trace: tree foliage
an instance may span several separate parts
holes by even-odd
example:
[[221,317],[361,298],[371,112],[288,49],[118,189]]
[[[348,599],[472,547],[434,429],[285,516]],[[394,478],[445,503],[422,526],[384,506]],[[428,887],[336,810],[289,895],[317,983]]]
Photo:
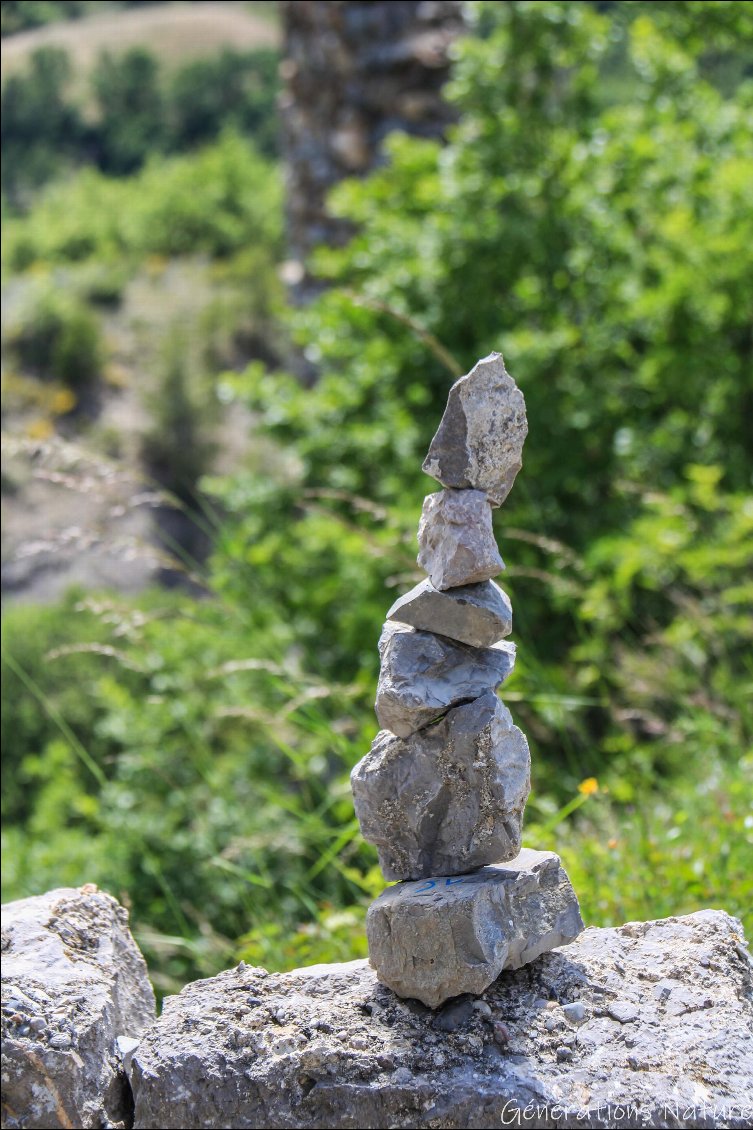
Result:
[[[447,145],[395,136],[388,165],[364,181],[346,181],[334,194],[333,207],[359,229],[347,248],[322,251],[315,262],[332,287],[295,320],[299,342],[322,375],[314,391],[252,373],[236,386],[263,415],[265,427],[303,461],[301,482],[278,490],[273,483],[246,483],[249,516],[236,524],[234,555],[260,566],[274,557],[284,568],[256,574],[282,612],[299,625],[313,663],[341,678],[379,628],[382,579],[406,585],[411,577],[412,532],[428,482],[418,471],[452,378],[447,352],[462,372],[493,348],[501,350],[526,396],[531,427],[521,476],[496,519],[516,611],[525,715],[552,761],[569,760],[571,778],[652,734],[616,704],[635,695],[636,651],[656,670],[654,714],[671,738],[646,756],[653,764],[682,756],[683,744],[670,724],[695,684],[725,683],[710,714],[731,710],[738,747],[750,739],[751,717],[739,694],[749,676],[742,658],[750,633],[740,604],[751,589],[739,577],[752,518],[748,498],[753,438],[752,274],[746,249],[753,241],[751,83],[741,82],[731,97],[701,75],[701,52],[728,42],[729,22],[713,4],[684,6],[675,26],[669,8],[637,8],[633,18],[614,21],[587,4],[521,2],[475,6],[476,34],[462,41],[450,93],[460,117]],[[605,97],[603,75],[616,51],[625,64],[618,96]],[[694,660],[687,669],[671,649],[683,637],[695,640]],[[390,509],[388,524],[370,523],[358,499]],[[563,700],[547,721],[532,700],[547,693]],[[365,579],[353,560],[366,544],[376,562]],[[742,45],[753,36],[751,16],[734,16]],[[337,576],[348,595],[323,614]],[[694,542],[702,537],[712,545],[705,557]],[[301,507],[302,491],[322,504]],[[338,523],[349,530],[349,539],[334,537]],[[226,497],[244,498],[237,482]],[[664,674],[674,655],[676,679]]]
[[148,255],[201,254],[221,258],[251,247],[275,254],[281,241],[280,183],[277,169],[259,156],[249,144],[230,132],[199,152],[166,159],[153,158],[142,170],[128,178],[108,177],[91,168],[82,170],[74,180],[54,183],[27,216],[8,219],[3,251],[4,264],[9,271],[24,271],[36,263],[58,264],[143,258]]
[[25,68],[9,75],[2,86],[2,190],[14,209],[27,209],[40,187],[77,167],[91,165],[107,174],[118,176],[135,172],[156,155],[186,152],[215,141],[224,130],[242,133],[267,157],[275,157],[278,149],[276,106],[278,91],[278,54],[269,47],[243,52],[226,49],[214,57],[185,63],[173,72],[165,72],[154,54],[140,46],[120,52],[103,52],[87,79],[88,101],[74,92],[69,57],[61,48],[41,47],[32,52]]

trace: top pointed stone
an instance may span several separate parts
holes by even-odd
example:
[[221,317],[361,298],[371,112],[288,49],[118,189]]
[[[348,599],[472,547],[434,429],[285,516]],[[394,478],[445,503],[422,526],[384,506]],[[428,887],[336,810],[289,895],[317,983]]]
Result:
[[446,487],[484,491],[492,505],[498,506],[505,500],[522,465],[522,450],[527,432],[527,421],[523,394],[507,372],[501,354],[493,353],[478,362],[470,372],[456,381],[450,390],[446,408],[423,465],[423,470]]

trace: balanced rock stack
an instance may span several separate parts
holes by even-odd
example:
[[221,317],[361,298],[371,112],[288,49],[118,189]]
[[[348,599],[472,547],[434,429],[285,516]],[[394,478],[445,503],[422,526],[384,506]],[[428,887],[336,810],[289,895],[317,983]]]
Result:
[[556,946],[572,941],[584,928],[573,889],[555,853],[521,849],[522,819],[530,788],[530,757],[527,741],[496,693],[515,665],[515,645],[503,640],[512,630],[512,611],[508,597],[492,578],[505,568],[493,536],[492,509],[505,501],[520,467],[527,426],[523,395],[505,369],[501,354],[491,354],[455,383],[423,468],[446,488],[425,498],[418,534],[419,564],[429,576],[391,606],[379,644],[381,667],[375,708],[382,729],[351,776],[356,811],[364,837],[376,845],[385,878],[401,881],[385,890],[368,909],[367,924],[370,960],[382,982],[403,997],[417,998],[432,1008],[461,993],[480,993],[506,968],[517,968]]

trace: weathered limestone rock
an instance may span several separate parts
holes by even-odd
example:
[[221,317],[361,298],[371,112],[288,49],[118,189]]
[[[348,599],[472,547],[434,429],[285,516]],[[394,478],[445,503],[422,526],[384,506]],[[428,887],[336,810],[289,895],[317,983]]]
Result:
[[[403,1001],[381,985],[365,960],[275,974],[243,966],[192,984],[170,999],[135,1054],[132,1071],[136,1130],[206,1127],[398,1128],[499,1130],[500,1126],[552,1127],[748,1127],[753,1103],[753,994],[750,965],[740,924],[721,911],[704,911],[689,916],[607,929],[588,929],[568,947],[546,954],[521,970],[505,970],[474,1006],[458,1015],[453,1003],[436,1013],[413,1001]],[[584,1018],[576,1027],[565,1008],[580,1004]]]
[[419,631],[405,625],[388,622],[380,640],[381,665],[375,708],[380,726],[402,737],[406,737],[437,719],[452,706],[478,698],[490,690],[496,690],[513,670],[515,659],[515,644],[503,642],[488,648],[473,648],[427,632]]
[[505,567],[494,539],[491,508],[485,494],[474,490],[445,490],[428,495],[424,501],[418,532],[419,552],[417,564],[428,573],[433,587],[442,590],[486,581],[499,574]]
[[387,613],[387,620],[408,624],[419,630],[430,631],[475,647],[488,647],[509,635],[512,629],[512,608],[507,594],[491,580],[482,583],[467,585],[444,591],[434,588],[429,579],[417,585],[394,603]]
[[123,1047],[129,1048],[155,1017],[155,1002],[143,959],[129,931],[127,911],[112,898],[89,885],[78,889],[60,889],[2,906],[2,962],[3,1128],[35,1128],[124,1126],[129,1122],[131,1097],[123,1069]]
[[513,725],[510,713],[492,692],[475,701],[452,710],[438,723],[404,740],[384,730],[377,735],[368,754],[354,768],[351,778],[355,807],[364,837],[377,846],[381,868],[387,879],[415,879],[438,875],[455,875],[489,863],[510,859],[520,851],[523,811],[530,789],[530,755],[524,734]]
[[522,465],[522,449],[527,433],[527,422],[523,394],[506,371],[501,353],[493,353],[478,362],[468,374],[455,382],[450,391],[446,408],[423,465],[423,470],[446,487],[484,491],[494,505],[500,505],[510,492],[515,478]]
[[556,854],[525,849],[510,862],[481,868],[470,874],[432,877],[387,888],[370,906],[367,916],[368,955],[380,981],[403,997],[416,998],[434,1009],[450,998],[465,993],[481,994],[504,968],[518,968],[551,949],[571,942],[583,929],[577,898]]

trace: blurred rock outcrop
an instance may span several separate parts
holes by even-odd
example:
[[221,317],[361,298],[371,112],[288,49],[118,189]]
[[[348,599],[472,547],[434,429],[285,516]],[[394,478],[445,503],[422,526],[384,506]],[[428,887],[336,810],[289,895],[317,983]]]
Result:
[[440,137],[453,116],[440,91],[449,71],[449,47],[463,29],[462,5],[454,0],[388,0],[374,3],[357,0],[302,0],[280,3],[284,26],[282,115],[284,150],[287,166],[287,213],[290,251],[289,280],[300,298],[313,287],[304,265],[307,254],[318,244],[340,245],[349,235],[349,227],[326,212],[326,191],[344,177],[368,172],[379,160],[381,142],[390,131],[399,130],[425,137]]

